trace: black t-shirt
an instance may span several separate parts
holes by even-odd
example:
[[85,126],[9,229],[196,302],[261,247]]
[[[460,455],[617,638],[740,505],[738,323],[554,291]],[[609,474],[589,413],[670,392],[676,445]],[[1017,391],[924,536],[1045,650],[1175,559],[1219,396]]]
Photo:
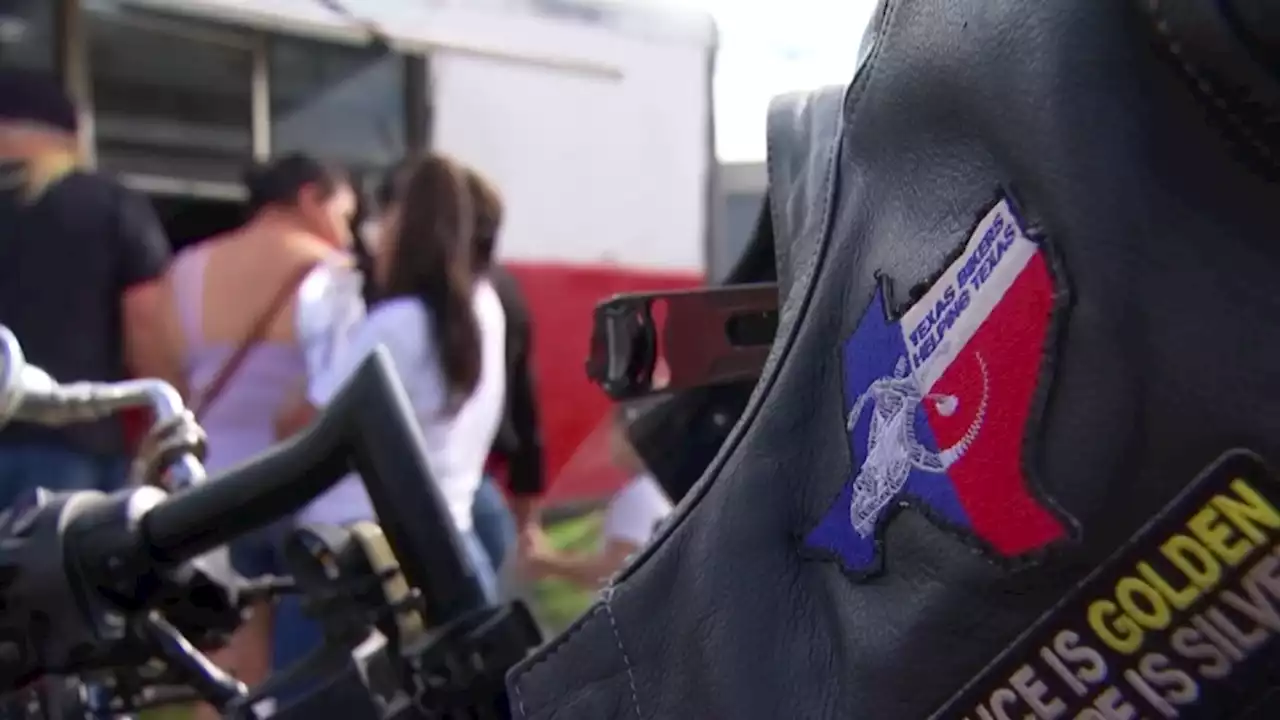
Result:
[[531,363],[532,339],[532,318],[526,301],[515,278],[502,267],[494,266],[489,273],[489,278],[503,307],[506,323],[507,394],[505,416],[492,451],[507,460],[510,489],[517,495],[540,495],[544,489],[543,450]]
[[[0,321],[16,334],[29,361],[43,368],[59,381],[117,381],[125,378],[121,299],[127,288],[162,276],[172,252],[150,200],[125,188],[106,176],[76,171],[53,184],[34,202],[24,199],[21,188],[0,186]],[[116,420],[54,429],[15,424],[0,431],[0,444],[51,443],[100,454],[124,453],[122,428]]]

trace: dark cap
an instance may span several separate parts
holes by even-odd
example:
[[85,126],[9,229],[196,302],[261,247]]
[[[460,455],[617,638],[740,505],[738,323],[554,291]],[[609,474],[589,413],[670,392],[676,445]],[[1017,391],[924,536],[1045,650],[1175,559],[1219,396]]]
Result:
[[57,82],[47,74],[16,70],[0,70],[0,121],[18,121],[45,125],[75,134],[78,126],[77,114],[74,106]]

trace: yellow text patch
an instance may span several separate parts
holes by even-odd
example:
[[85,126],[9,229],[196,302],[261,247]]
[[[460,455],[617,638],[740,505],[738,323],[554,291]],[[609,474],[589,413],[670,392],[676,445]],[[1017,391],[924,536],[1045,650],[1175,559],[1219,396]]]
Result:
[[1235,450],[1223,456],[945,705],[932,717],[942,720],[1084,720],[1238,718],[1258,710],[1280,674],[1280,484],[1262,460],[1249,451]]

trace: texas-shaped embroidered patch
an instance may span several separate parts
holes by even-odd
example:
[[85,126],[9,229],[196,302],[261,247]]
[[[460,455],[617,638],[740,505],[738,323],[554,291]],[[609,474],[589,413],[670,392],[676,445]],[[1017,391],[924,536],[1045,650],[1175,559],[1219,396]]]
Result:
[[804,537],[806,547],[836,558],[854,575],[872,574],[881,567],[881,537],[885,522],[900,508],[911,507],[996,558],[1021,559],[1073,534],[1074,522],[1035,491],[1026,456],[1029,433],[1035,432],[1051,369],[1048,361],[1055,327],[1066,307],[1065,292],[1041,240],[1031,238],[1012,203],[1003,195],[981,219],[960,254],[910,307],[894,317],[882,286],[842,349],[846,420],[853,471],[828,511]]

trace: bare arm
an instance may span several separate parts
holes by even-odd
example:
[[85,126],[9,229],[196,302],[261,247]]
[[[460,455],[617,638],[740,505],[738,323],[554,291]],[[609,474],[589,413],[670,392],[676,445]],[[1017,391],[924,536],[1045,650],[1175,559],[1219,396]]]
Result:
[[601,552],[581,554],[560,552],[544,545],[530,550],[528,563],[534,575],[557,577],[588,589],[596,589],[605,584],[608,579],[624,568],[629,559],[640,547],[627,541],[610,540]]
[[144,197],[123,189],[120,193],[115,237],[116,279],[120,294],[125,367],[135,376],[160,378],[169,382],[185,394],[185,379],[181,360],[183,350],[171,280],[167,271],[171,252],[168,240],[150,202]]
[[151,377],[163,379],[172,384],[185,398],[187,394],[186,381],[181,362],[183,342],[175,312],[170,282],[167,277],[133,286],[125,290],[122,300],[125,363],[131,374],[137,377]]
[[307,398],[305,390],[301,389],[282,406],[275,419],[275,430],[277,439],[285,439],[295,434],[309,424],[316,416],[318,411]]
[[523,535],[527,534],[527,529],[537,526],[541,521],[540,495],[523,495],[513,494],[509,501],[518,531]]

